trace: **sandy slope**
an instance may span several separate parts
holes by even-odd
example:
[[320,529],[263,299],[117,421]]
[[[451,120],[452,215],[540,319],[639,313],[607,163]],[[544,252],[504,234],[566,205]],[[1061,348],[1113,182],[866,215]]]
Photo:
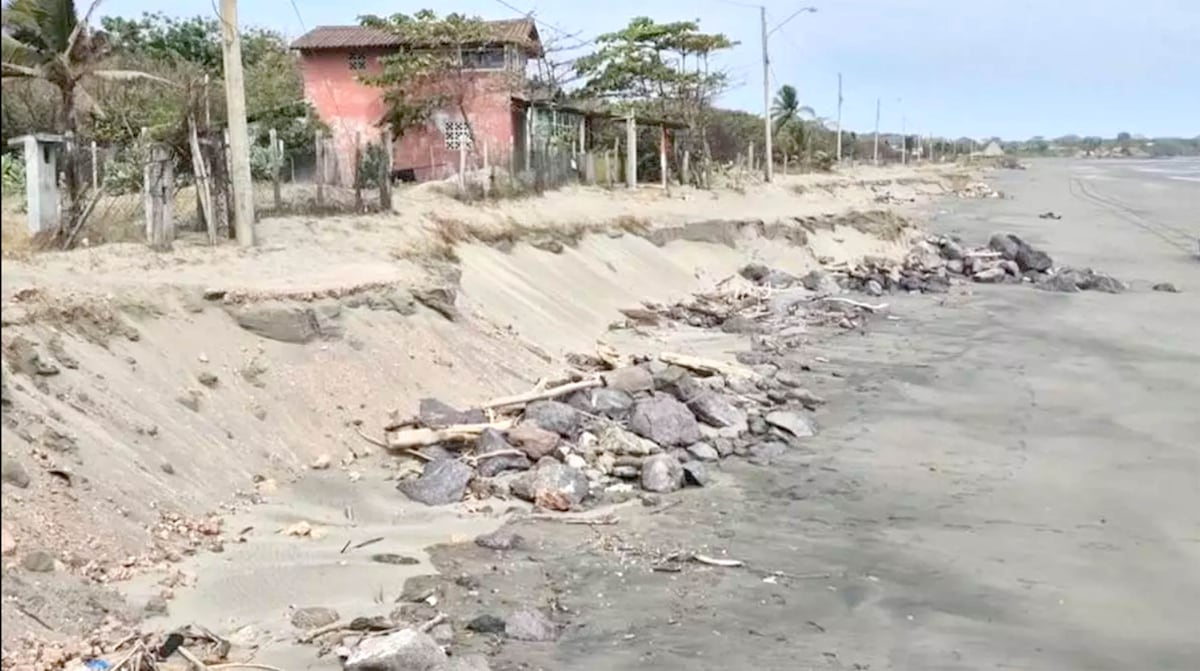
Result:
[[[470,513],[417,509],[391,494],[390,469],[354,431],[355,423],[376,434],[390,411],[411,412],[422,395],[462,404],[529,387],[568,351],[589,351],[617,311],[643,300],[666,300],[712,284],[754,257],[801,272],[818,259],[899,253],[906,246],[889,219],[880,224],[888,240],[820,218],[876,205],[879,193],[906,199],[945,192],[947,181],[937,174],[909,172],[801,179],[744,193],[642,192],[628,197],[594,189],[574,189],[542,198],[472,208],[442,196],[412,194],[395,217],[266,220],[260,225],[262,244],[253,251],[181,245],[172,253],[154,256],[141,247],[113,245],[3,263],[5,378],[13,404],[4,411],[3,452],[30,472],[29,488],[3,485],[5,537],[16,545],[4,564],[14,568],[30,551],[46,549],[61,562],[55,574],[15,573],[30,584],[12,590],[6,568],[6,594],[35,595],[34,614],[64,632],[83,632],[104,618],[102,609],[81,614],[72,604],[91,595],[82,576],[120,582],[139,573],[134,606],[157,589],[156,580],[182,566],[208,580],[229,578],[228,592],[198,590],[179,597],[182,617],[208,617],[213,603],[239,602],[214,625],[227,630],[250,622],[285,637],[287,607],[352,599],[330,575],[348,569],[336,551],[344,540],[390,529],[387,551],[421,557],[423,546],[480,528]],[[340,335],[299,345],[266,340],[237,327],[226,303],[201,299],[201,288],[228,289],[230,301],[256,303],[266,296],[328,312]],[[419,305],[412,314],[353,307],[348,299],[367,290],[414,287],[444,278],[450,269],[461,273],[457,323]],[[214,539],[193,522],[149,534],[167,511],[190,521],[225,512],[249,517],[250,543],[234,545],[242,517],[224,523],[224,553],[209,555]],[[30,344],[60,372],[47,376],[19,373],[18,339]],[[300,516],[329,531],[321,542],[278,537],[273,532]],[[4,609],[5,649],[27,631],[41,631],[27,615]],[[288,486],[318,454],[330,454],[337,466],[293,490]],[[379,577],[390,590],[417,567]],[[200,563],[178,564],[180,551],[201,553]],[[212,570],[236,565],[240,577]],[[215,374],[216,384],[201,384],[201,373]],[[50,472],[69,471],[70,482]],[[195,397],[195,410],[179,401]]]

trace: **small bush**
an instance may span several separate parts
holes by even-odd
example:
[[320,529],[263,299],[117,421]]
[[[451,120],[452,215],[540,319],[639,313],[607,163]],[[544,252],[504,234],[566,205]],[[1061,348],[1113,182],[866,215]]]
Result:
[[23,157],[12,153],[4,153],[0,159],[0,170],[2,170],[2,190],[5,195],[20,192],[25,189],[25,170]]

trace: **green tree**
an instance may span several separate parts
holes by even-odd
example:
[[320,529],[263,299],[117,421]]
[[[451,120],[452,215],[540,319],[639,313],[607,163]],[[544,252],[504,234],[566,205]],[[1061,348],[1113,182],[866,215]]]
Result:
[[[405,47],[391,54],[380,58],[381,70],[378,74],[362,76],[363,82],[382,88],[385,112],[381,122],[389,124],[396,137],[427,123],[434,112],[449,107],[456,108],[464,122],[470,123],[466,110],[466,99],[479,90],[474,86],[482,81],[476,78],[462,57],[464,49],[486,43],[489,35],[487,24],[481,18],[452,13],[440,18],[434,11],[426,9],[410,15],[398,13],[387,17],[368,15],[360,17],[360,24],[395,34]],[[512,82],[502,81],[501,85],[508,86]]]
[[815,111],[810,107],[800,105],[797,89],[790,85],[782,85],[774,97],[771,109],[772,119],[776,134],[782,128],[789,124],[814,119]]
[[[576,74],[584,81],[578,95],[605,100],[618,108],[684,122],[689,130],[685,140],[695,154],[707,159],[714,154],[709,141],[710,126],[715,129],[718,116],[712,105],[713,99],[729,85],[729,74],[711,65],[713,58],[737,44],[722,33],[701,33],[698,21],[658,23],[647,17],[635,17],[621,30],[600,35],[596,38],[597,50],[575,61]],[[673,146],[677,152],[686,146],[677,141]],[[656,170],[654,161],[649,165]]]
[[[90,13],[99,3],[93,3],[88,15],[79,20],[73,0],[10,0],[3,8],[2,51],[0,70],[3,79],[25,79],[45,82],[57,89],[58,107],[54,119],[55,130],[78,135],[80,107],[99,115],[102,111],[83,84],[96,80],[156,79],[162,82],[166,81],[144,72],[135,70],[106,69],[101,66],[111,53],[111,47],[104,33],[92,31],[88,25]],[[73,225],[79,213],[79,179],[74,165],[68,165],[65,173],[67,226]]]

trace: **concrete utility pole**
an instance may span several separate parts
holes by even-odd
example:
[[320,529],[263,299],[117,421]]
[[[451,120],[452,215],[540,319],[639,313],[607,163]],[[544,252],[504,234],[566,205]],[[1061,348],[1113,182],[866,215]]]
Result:
[[223,59],[229,133],[229,149],[232,165],[231,174],[234,205],[233,220],[239,245],[243,247],[254,246],[254,214],[253,191],[249,155],[249,139],[246,116],[244,84],[240,38],[237,15],[237,0],[221,0],[220,7],[221,12]]
[[762,53],[764,114],[764,164],[765,170],[764,177],[766,182],[771,182],[773,178],[772,130],[772,123],[770,107],[770,86],[769,67],[768,34],[766,12],[765,6],[760,6]]
[[875,121],[874,140],[874,156],[873,161],[875,166],[879,166],[879,125],[880,121],[881,99],[877,98]]
[[813,7],[802,7],[791,14],[769,31],[767,25],[766,6],[759,5],[760,12],[762,51],[763,85],[764,115],[764,155],[765,181],[772,182],[773,174],[772,123],[770,111],[770,83],[769,70],[770,62],[769,58],[768,41],[769,35],[782,27],[801,13],[814,13],[818,10]]
[[842,74],[838,72],[838,93],[837,116],[837,133],[836,156],[836,161],[840,164],[842,160],[842,106],[843,102],[842,87]]

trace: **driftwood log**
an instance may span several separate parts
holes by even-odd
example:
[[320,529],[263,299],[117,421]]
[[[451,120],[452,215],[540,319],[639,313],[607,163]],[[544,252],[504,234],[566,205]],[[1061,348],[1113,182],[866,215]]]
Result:
[[480,407],[485,410],[523,405],[534,401],[555,398],[580,390],[600,386],[604,383],[598,377],[575,382],[569,383],[541,390],[536,390],[515,395],[495,398],[488,401]]
[[737,364],[676,353],[664,352],[659,355],[659,359],[664,362],[707,374],[718,374],[728,377],[734,377],[755,379],[760,376],[751,369]]
[[486,429],[490,428],[502,431],[509,429],[513,424],[513,420],[502,420],[494,423],[465,424],[453,425],[440,428],[416,428],[399,430],[389,435],[387,439],[387,446],[389,450],[403,451],[410,448],[428,446],[445,442],[471,440],[477,437]]

